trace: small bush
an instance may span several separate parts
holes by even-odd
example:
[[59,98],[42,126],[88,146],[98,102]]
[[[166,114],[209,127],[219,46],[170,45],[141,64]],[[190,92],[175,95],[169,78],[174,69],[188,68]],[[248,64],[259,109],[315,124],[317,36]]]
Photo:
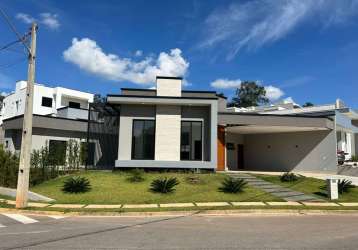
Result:
[[167,178],[169,177],[163,177],[165,178],[160,178],[156,179],[151,182],[150,189],[152,192],[165,193],[170,193],[174,191],[175,191],[175,186],[179,185],[179,181],[174,177]]
[[90,182],[87,178],[78,176],[74,177],[72,177],[70,178],[65,180],[64,183],[62,190],[63,192],[68,193],[84,193],[90,190],[91,188]]
[[185,179],[186,183],[194,185],[198,184],[202,184],[203,182],[203,180],[199,177],[201,176],[197,175],[193,174],[194,175],[187,176]]
[[135,169],[129,172],[130,176],[126,179],[130,182],[140,182],[144,181],[145,177],[144,179],[144,170],[142,169]]
[[298,180],[299,180],[300,176],[297,175],[293,173],[287,172],[282,175],[280,177],[281,182],[294,182]]
[[245,180],[237,178],[228,177],[222,181],[220,188],[219,186],[219,191],[226,193],[237,193],[242,192],[247,183]]
[[343,180],[339,180],[338,183],[338,190],[339,194],[347,193],[351,191],[349,190],[354,187],[352,184],[352,182],[348,180],[344,179]]
[[358,162],[358,156],[354,155],[351,156],[351,161],[354,162]]

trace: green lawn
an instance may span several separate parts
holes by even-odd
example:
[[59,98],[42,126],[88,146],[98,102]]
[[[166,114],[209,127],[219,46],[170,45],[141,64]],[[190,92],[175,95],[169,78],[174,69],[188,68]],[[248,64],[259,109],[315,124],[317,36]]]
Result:
[[[179,173],[145,173],[145,181],[138,183],[130,183],[127,179],[129,174],[125,172],[86,171],[78,174],[89,179],[92,186],[92,191],[82,194],[66,194],[61,191],[64,180],[69,177],[63,177],[52,180],[31,188],[31,191],[53,198],[58,203],[101,204],[124,204],[159,203],[188,202],[233,201],[282,201],[282,200],[255,188],[247,186],[243,193],[233,194],[228,194],[217,191],[221,182],[226,176],[222,174],[198,174],[201,180],[201,184],[188,184],[185,178],[193,174]],[[176,176],[180,182],[175,192],[171,194],[160,194],[154,193],[148,190],[152,180],[162,176]]]
[[[254,175],[257,177],[276,184],[286,187],[290,188],[293,190],[299,191],[308,194],[314,195],[319,198],[327,199],[326,191],[323,187],[325,186],[325,181],[320,179],[305,177],[300,178],[298,181],[292,182],[281,182],[279,176],[265,175]],[[358,187],[353,187],[349,193],[345,193],[339,196],[339,200],[337,201],[344,202],[358,202]]]

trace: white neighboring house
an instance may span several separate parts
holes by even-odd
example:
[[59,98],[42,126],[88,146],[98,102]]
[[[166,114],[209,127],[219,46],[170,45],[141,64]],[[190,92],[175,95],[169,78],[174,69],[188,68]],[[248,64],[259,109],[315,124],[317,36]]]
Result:
[[336,138],[337,144],[337,150],[346,152],[346,159],[349,160],[353,155],[358,156],[358,112],[348,107],[338,98],[335,103],[323,105],[317,105],[309,107],[301,107],[296,104],[290,103],[280,103],[268,106],[254,107],[250,107],[243,110],[238,108],[227,108],[235,112],[254,112],[262,114],[287,115],[308,115],[313,117],[326,116],[331,116],[335,121]]
[[[51,115],[56,116],[61,108],[67,108],[65,107],[80,109],[88,109],[89,103],[93,102],[94,95],[89,93],[79,91],[60,87],[49,87],[39,84],[34,84],[34,91],[33,114],[40,115]],[[0,125],[4,120],[22,115],[24,114],[25,104],[25,99],[27,83],[26,81],[20,81],[16,83],[16,87],[14,92],[6,96],[3,101],[3,106],[1,112]]]
[[[89,93],[79,91],[60,87],[49,87],[39,84],[34,84],[34,91],[33,114],[33,126],[32,149],[39,149],[47,144],[51,147],[66,142],[70,139],[75,139],[81,141],[86,139],[88,112],[89,104],[93,102],[94,95]],[[18,81],[16,85],[15,91],[4,98],[1,111],[0,122],[4,136],[3,140],[4,148],[12,152],[19,152],[21,145],[21,136],[23,117],[25,106],[25,100],[27,81]]]

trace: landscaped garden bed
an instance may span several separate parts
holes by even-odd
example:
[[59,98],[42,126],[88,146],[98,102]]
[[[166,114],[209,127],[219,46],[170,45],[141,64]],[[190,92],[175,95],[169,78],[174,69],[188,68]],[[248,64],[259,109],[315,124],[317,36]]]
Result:
[[[328,199],[327,194],[325,188],[326,181],[324,180],[313,178],[300,176],[297,180],[291,182],[287,182],[281,181],[281,176],[265,175],[260,174],[255,176],[269,182],[280,185],[284,187],[290,188],[290,189],[308,194],[314,195],[318,198],[324,199]],[[352,187],[349,191],[339,195],[338,202],[358,202],[358,187]]]
[[[56,203],[89,204],[139,204],[162,203],[189,202],[209,202],[213,201],[218,202],[223,201],[227,202],[236,201],[282,201],[282,200],[260,190],[249,186],[245,186],[242,192],[234,193],[229,193],[221,192],[219,189],[223,181],[227,176],[213,173],[205,174],[179,173],[164,173],[152,172],[143,174],[143,180],[137,182],[129,180],[133,177],[129,172],[84,171],[79,173],[50,180],[31,188],[31,191],[47,196],[56,200]],[[63,192],[62,189],[65,180],[77,175],[87,178],[91,184],[91,188],[88,192],[72,194]],[[175,177],[179,183],[173,192],[164,194],[154,192],[150,190],[152,181],[156,179],[166,177]]]

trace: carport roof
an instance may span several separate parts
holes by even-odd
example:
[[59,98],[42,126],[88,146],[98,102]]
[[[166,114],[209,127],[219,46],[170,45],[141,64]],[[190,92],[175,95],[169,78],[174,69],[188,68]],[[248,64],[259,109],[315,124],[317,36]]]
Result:
[[223,125],[229,127],[232,132],[240,133],[244,134],[257,133],[275,133],[290,132],[309,131],[326,130],[330,130],[334,129],[334,121],[330,118],[325,116],[321,117],[315,117],[299,115],[286,115],[252,114],[244,113],[246,114],[239,113],[223,112],[218,113],[218,124]]

